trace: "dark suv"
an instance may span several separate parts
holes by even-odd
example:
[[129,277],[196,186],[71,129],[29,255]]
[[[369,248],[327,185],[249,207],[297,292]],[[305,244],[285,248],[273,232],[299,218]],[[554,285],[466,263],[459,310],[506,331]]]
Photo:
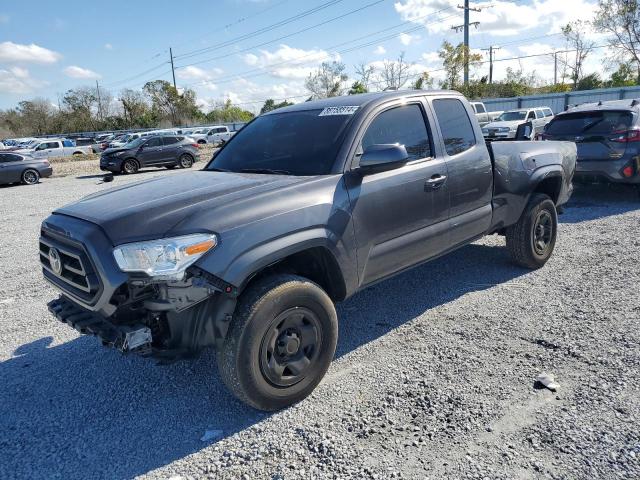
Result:
[[640,185],[640,100],[620,100],[615,101],[585,104],[577,106],[557,115],[546,127],[543,136],[544,140],[565,140],[574,141],[577,146],[576,180],[592,180]]
[[155,136],[138,138],[120,147],[107,149],[102,153],[100,161],[100,170],[119,172],[130,174],[135,173],[141,168],[148,167],[159,167],[174,168],[178,166],[182,168],[190,168],[199,158],[199,151],[198,146],[190,137],[170,135],[159,135]]

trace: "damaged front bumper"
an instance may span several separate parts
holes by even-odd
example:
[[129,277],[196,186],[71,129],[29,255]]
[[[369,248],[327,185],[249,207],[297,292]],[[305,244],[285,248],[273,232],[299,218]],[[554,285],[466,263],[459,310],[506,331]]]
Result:
[[236,305],[237,291],[235,287],[195,266],[190,266],[182,280],[161,281],[144,275],[136,276],[120,272],[111,254],[106,255],[112,248],[108,239],[96,225],[75,218],[54,214],[43,223],[40,241],[40,258],[45,278],[63,294],[48,304],[50,311],[61,321],[70,325],[81,333],[98,336],[104,345],[113,347],[125,353],[134,353],[170,360],[193,356],[206,347],[220,347],[226,335]]

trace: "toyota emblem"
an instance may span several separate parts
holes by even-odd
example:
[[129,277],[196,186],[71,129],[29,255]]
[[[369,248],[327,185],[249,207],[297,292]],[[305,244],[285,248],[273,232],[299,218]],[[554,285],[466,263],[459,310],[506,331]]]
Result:
[[62,274],[62,263],[60,255],[57,249],[52,247],[49,251],[48,256],[52,271],[58,275]]

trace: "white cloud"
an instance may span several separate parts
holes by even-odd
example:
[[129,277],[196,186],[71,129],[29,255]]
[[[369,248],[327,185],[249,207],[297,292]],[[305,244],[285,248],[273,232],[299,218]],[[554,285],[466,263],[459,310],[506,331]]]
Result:
[[405,33],[401,33],[398,38],[403,45],[406,46],[410,45],[414,40],[417,40],[421,37],[418,35],[414,35]]
[[24,68],[14,66],[7,69],[0,69],[0,91],[15,94],[24,94],[32,92],[37,89],[47,85],[47,82],[37,80],[32,78],[28,70]]
[[112,44],[108,43],[105,43],[104,46],[105,49],[108,50],[113,50],[113,48]]
[[207,70],[194,66],[188,66],[176,70],[176,76],[181,79],[188,80],[211,80],[214,76],[222,74],[224,70],[217,68]]
[[305,78],[323,62],[334,60],[340,60],[339,54],[331,54],[324,50],[316,49],[306,50],[295,48],[282,44],[278,49],[272,52],[265,50],[261,50],[259,56],[254,54],[247,54],[243,56],[244,60],[247,65],[267,70],[271,76],[279,78],[292,79],[300,79]]
[[[508,36],[520,34],[524,31],[533,29],[547,33],[558,32],[561,26],[578,19],[591,20],[597,7],[597,2],[593,0],[534,0],[531,4],[518,3],[502,0],[495,0],[478,12],[471,12],[471,21],[480,21],[478,29],[471,29],[471,33],[481,33],[499,36]],[[402,0],[395,3],[395,8],[403,20],[425,25],[426,29],[432,33],[439,33],[450,32],[451,25],[461,24],[463,20],[463,10],[455,8],[460,2],[456,0]],[[447,10],[436,14],[443,9]]]
[[57,62],[61,57],[60,53],[39,46],[33,43],[29,45],[17,44],[10,41],[6,41],[1,43],[0,44],[0,61],[3,61],[11,63],[34,63],[49,64]]
[[439,53],[434,51],[435,52],[431,52],[423,53],[421,56],[422,59],[429,64],[437,64],[441,63],[441,59],[439,55]]
[[386,50],[383,45],[378,45],[380,46],[377,46],[373,53],[377,55],[382,55],[386,54]]
[[72,78],[81,79],[97,79],[101,78],[101,75],[91,70],[87,69],[77,66],[69,66],[64,69],[64,73],[68,76]]

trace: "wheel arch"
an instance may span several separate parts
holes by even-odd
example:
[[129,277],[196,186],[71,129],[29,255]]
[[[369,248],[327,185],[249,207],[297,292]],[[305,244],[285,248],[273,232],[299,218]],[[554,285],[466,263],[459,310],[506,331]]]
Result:
[[347,297],[347,288],[344,273],[341,268],[335,248],[328,236],[313,237],[299,238],[307,232],[298,232],[296,239],[283,238],[259,246],[247,252],[236,259],[227,271],[226,281],[237,286],[239,291],[243,291],[252,281],[273,273],[292,273],[310,279],[322,287],[334,302],[342,300]]
[[557,205],[560,195],[564,178],[562,171],[559,169],[548,169],[546,171],[534,176],[532,182],[534,186],[529,196],[530,197],[537,193],[543,193],[548,195],[553,201]]

